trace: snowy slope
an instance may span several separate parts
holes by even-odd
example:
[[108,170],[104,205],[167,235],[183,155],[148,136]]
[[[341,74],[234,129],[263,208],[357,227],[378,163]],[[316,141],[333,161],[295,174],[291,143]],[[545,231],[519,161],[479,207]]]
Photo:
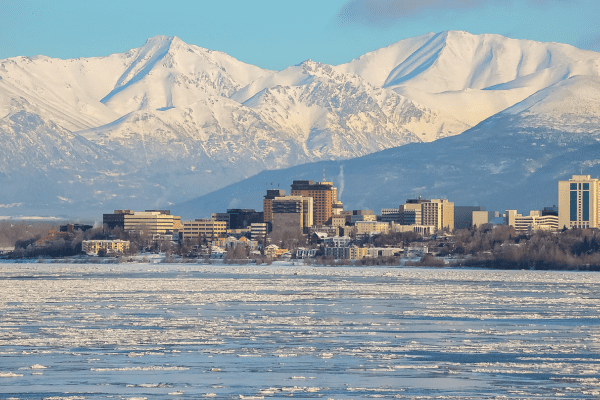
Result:
[[[391,89],[427,107],[442,111],[471,126],[523,100],[534,93],[574,74],[589,74],[598,75],[598,69],[593,67],[600,58],[600,54],[575,48],[569,45],[556,43],[543,43],[526,40],[518,40],[490,34],[478,35],[456,31],[449,31],[406,40],[368,54],[352,62],[334,67],[349,73],[357,73],[369,82]],[[399,56],[407,48],[415,49],[407,58]],[[371,65],[380,65],[379,73],[373,75]],[[391,60],[403,60],[396,63]]]
[[264,171],[253,177],[201,197],[172,207],[175,212],[185,215],[206,215],[211,212],[219,212],[229,206],[260,207],[267,183],[274,182],[287,192],[293,179],[306,179],[319,180],[324,169],[329,180],[342,189],[341,199],[347,209],[371,208],[378,212],[382,208],[396,207],[407,199],[422,196],[428,198],[444,197],[458,205],[479,205],[491,210],[517,209],[524,212],[557,204],[557,181],[581,173],[600,177],[600,79],[586,76],[576,76],[547,88],[457,136],[449,137],[429,143],[415,143],[352,159],[314,163],[275,171]]
[[31,58],[21,56],[0,61],[0,117],[17,110],[28,109],[38,113],[43,117],[51,119],[63,127],[73,131],[100,126],[113,121],[129,112],[140,109],[153,109],[165,107],[184,106],[212,95],[229,95],[250,82],[271,72],[254,66],[240,62],[223,53],[204,49],[186,44],[176,37],[157,36],[148,40],[144,46],[124,53],[104,57],[61,60],[42,56]]
[[[239,61],[226,54],[187,44],[176,37],[158,36],[125,53],[96,58],[61,60],[40,56],[0,59],[0,183],[11,190],[0,195],[0,204],[23,203],[5,212],[21,214],[25,210],[52,210],[55,206],[65,213],[135,207],[131,203],[152,207],[185,201],[268,170],[327,160],[348,160],[400,146],[421,149],[413,165],[372,171],[392,183],[395,173],[407,180],[426,179],[422,168],[430,173],[462,163],[485,163],[480,153],[466,156],[480,142],[510,140],[526,131],[531,142],[544,141],[560,148],[594,144],[597,133],[600,63],[600,54],[561,44],[508,39],[497,35],[476,35],[452,31],[406,39],[336,67],[309,60],[281,71],[268,71]],[[437,141],[457,134],[456,142],[462,150],[454,153]],[[485,172],[500,171],[511,159],[491,163]],[[454,179],[444,179],[433,186],[446,187]],[[17,178],[25,174],[31,183],[26,185]],[[534,145],[514,149],[517,155]]]

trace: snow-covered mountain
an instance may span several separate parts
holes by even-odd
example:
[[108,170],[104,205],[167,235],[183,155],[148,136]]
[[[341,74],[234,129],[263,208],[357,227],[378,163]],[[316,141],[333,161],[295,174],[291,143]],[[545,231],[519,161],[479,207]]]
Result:
[[[561,44],[509,39],[498,35],[476,35],[452,31],[407,39],[365,55],[344,65],[332,66],[309,60],[281,71],[268,71],[239,61],[223,53],[186,44],[176,37],[153,37],[138,49],[105,57],[62,60],[40,56],[0,59],[0,183],[5,189],[0,196],[0,214],[49,213],[79,214],[83,211],[166,206],[203,195],[266,170],[278,169],[325,160],[347,160],[413,143],[409,148],[437,153],[439,139],[459,135],[461,146],[512,132],[531,132],[553,143],[563,143],[569,138],[584,141],[596,136],[600,67],[600,54]],[[447,164],[458,162],[448,155]]]
[[286,169],[267,171],[204,196],[173,206],[174,212],[184,215],[208,216],[211,212],[243,206],[260,208],[262,199],[269,184],[273,183],[289,193],[291,182],[295,179],[319,180],[323,173],[340,189],[338,194],[346,209],[372,209],[378,212],[383,208],[397,207],[407,199],[422,196],[426,198],[446,198],[458,205],[482,205],[491,211],[518,210],[525,213],[558,204],[557,180],[569,179],[572,174],[589,174],[596,177],[600,176],[600,79],[586,76],[576,76],[543,90],[459,135],[438,140],[432,143],[415,143],[348,160],[326,161],[301,165]]

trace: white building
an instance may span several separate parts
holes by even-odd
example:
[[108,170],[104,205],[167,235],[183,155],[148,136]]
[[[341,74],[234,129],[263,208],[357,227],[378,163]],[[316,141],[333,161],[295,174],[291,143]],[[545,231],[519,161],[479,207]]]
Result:
[[542,212],[537,210],[531,210],[529,215],[525,216],[518,214],[516,210],[506,210],[506,224],[515,228],[515,232],[522,233],[542,230],[555,231],[559,229],[559,217],[552,215],[542,215]]
[[88,254],[97,254],[101,250],[105,250],[108,254],[115,253],[123,253],[128,251],[130,247],[130,241],[114,240],[83,240],[82,243],[82,251]]
[[344,247],[349,245],[352,239],[348,236],[337,236],[333,237],[327,237],[323,238],[323,243],[325,246],[334,247]]

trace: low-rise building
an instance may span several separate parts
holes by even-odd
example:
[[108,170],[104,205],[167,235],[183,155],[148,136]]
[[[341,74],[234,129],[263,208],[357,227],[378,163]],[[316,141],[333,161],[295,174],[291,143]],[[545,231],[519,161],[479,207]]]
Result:
[[107,254],[122,253],[129,251],[130,245],[130,241],[116,240],[83,240],[82,243],[82,251],[88,254],[98,254],[99,250],[104,250]]
[[299,259],[314,258],[316,255],[316,249],[310,249],[302,248],[302,247],[297,249],[296,254],[296,258]]
[[385,257],[400,257],[404,252],[404,248],[386,247],[368,247],[367,250],[367,256],[372,258]]
[[165,234],[174,230],[174,216],[166,213],[163,211],[147,211],[143,212],[135,212],[132,214],[124,214],[124,231],[131,233],[136,233],[142,236],[150,237],[157,234]]
[[187,221],[183,223],[183,239],[200,238],[208,238],[210,239],[225,236],[227,224],[225,221],[218,221],[203,219],[197,219],[193,221]]
[[335,236],[333,237],[327,237],[323,238],[323,243],[325,246],[332,247],[344,247],[348,246],[351,242],[352,239],[348,236]]
[[268,224],[266,223],[252,223],[251,226],[251,238],[252,240],[256,240],[261,238],[265,238],[268,232]]
[[555,215],[542,215],[542,211],[535,210],[531,210],[527,217],[517,213],[517,210],[506,210],[506,224],[514,227],[516,233],[523,233],[541,230],[557,231],[559,228],[559,217]]
[[373,221],[358,221],[355,223],[356,229],[356,235],[362,235],[374,233],[389,233],[390,224],[388,223]]
[[283,254],[288,252],[288,249],[281,249],[276,245],[272,244],[270,245],[265,247],[264,251],[264,255],[267,257],[272,258],[277,258]]

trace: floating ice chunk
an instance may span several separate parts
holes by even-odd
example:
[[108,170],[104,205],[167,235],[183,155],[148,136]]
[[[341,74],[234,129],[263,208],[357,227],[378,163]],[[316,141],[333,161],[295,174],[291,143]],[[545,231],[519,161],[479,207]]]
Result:
[[35,364],[30,367],[32,369],[45,369],[48,367],[39,364]]
[[186,367],[164,366],[148,366],[146,367],[134,367],[112,368],[91,368],[91,371],[105,372],[106,371],[151,371],[155,370],[156,371],[179,370],[186,370],[190,369]]
[[8,378],[17,377],[21,377],[24,375],[20,374],[16,374],[11,372],[0,372],[0,378]]

